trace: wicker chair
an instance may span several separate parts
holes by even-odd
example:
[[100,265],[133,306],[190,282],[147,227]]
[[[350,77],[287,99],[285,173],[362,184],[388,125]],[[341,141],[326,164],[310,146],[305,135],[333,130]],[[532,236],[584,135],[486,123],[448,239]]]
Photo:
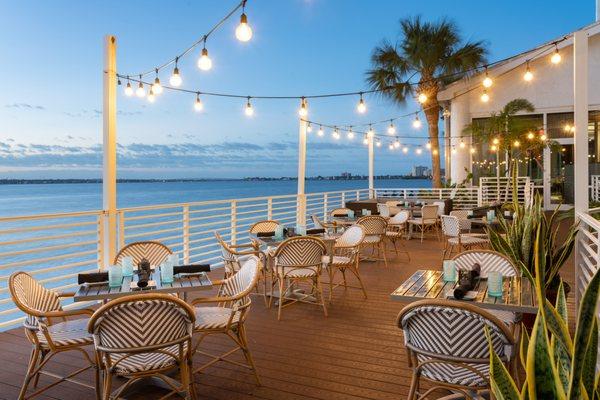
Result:
[[[40,285],[35,279],[25,272],[15,272],[9,277],[8,286],[13,301],[18,308],[27,315],[24,322],[25,334],[32,346],[32,350],[26,374],[18,398],[23,399],[33,398],[60,383],[66,381],[90,388],[89,384],[77,381],[73,377],[91,368],[95,369],[95,383],[96,397],[100,398],[99,374],[92,356],[83,348],[93,344],[93,338],[86,330],[88,318],[70,320],[66,321],[67,317],[83,315],[89,317],[94,313],[92,309],[83,309],[63,310],[59,300],[64,297],[72,297],[73,293],[58,293],[47,289]],[[81,353],[85,361],[85,366],[65,376],[60,376],[43,369],[55,355],[68,351],[77,351]],[[59,380],[38,389],[37,385],[40,375],[47,375]],[[27,396],[30,382],[37,390]],[[63,319],[55,324],[52,319]]]
[[315,228],[320,229],[324,229],[329,232],[336,232],[337,230],[337,226],[334,221],[330,223],[328,222],[322,221],[316,214],[312,214],[311,219]]
[[[249,227],[249,234],[253,234],[273,232],[275,231],[277,227],[281,225],[279,221],[273,220],[264,220],[255,223]],[[253,246],[256,251],[260,250],[261,243],[254,239],[251,239]]]
[[[385,248],[385,241],[387,229],[387,222],[385,218],[380,216],[363,216],[356,223],[364,228],[365,236],[363,243],[363,247],[369,247],[373,250],[371,256],[366,259],[377,260],[383,260],[386,267],[388,267]],[[377,249],[377,258],[374,257]]]
[[[358,225],[354,225],[350,227],[335,241],[332,254],[323,256],[323,262],[329,278],[329,300],[331,302],[333,290],[339,286],[343,286],[345,290],[351,288],[361,289],[366,300],[367,296],[364,284],[359,273],[359,260],[361,245],[365,235],[363,226]],[[346,271],[350,271],[358,280],[360,286],[351,286],[347,284]],[[337,271],[340,271],[342,275],[342,281],[335,284],[334,279]]]
[[131,257],[135,266],[144,258],[148,260],[152,266],[158,266],[167,259],[167,257],[174,253],[167,246],[159,242],[153,241],[142,241],[138,242],[133,242],[123,247],[117,254],[114,260],[114,264],[120,264],[123,257]]
[[[460,392],[472,399],[471,392],[489,391],[489,377],[490,361],[488,340],[483,329],[488,328],[493,349],[512,373],[516,375],[516,342],[512,333],[504,323],[487,311],[470,304],[444,300],[422,300],[413,303],[403,309],[398,316],[397,324],[403,331],[409,366],[412,370],[412,379],[408,399],[424,399],[435,390],[441,388]],[[422,377],[431,383],[431,387],[423,393],[419,393],[419,385]]]
[[[132,295],[113,300],[99,308],[89,320],[88,331],[93,334],[97,361],[104,375],[103,399],[120,398],[124,391],[137,381],[149,377],[155,377],[161,380],[172,389],[171,394],[186,392],[187,398],[195,398],[191,372],[192,333],[195,320],[194,309],[182,300],[166,294],[149,293]],[[124,377],[128,380],[111,394],[113,376]],[[176,369],[180,370],[180,383],[169,377],[166,373]]]
[[486,247],[489,243],[488,239],[484,237],[470,235],[461,233],[460,220],[454,216],[443,215],[441,218],[442,231],[445,238],[443,257],[443,259],[452,255],[454,249],[457,249],[458,253],[466,249],[471,249],[478,246],[482,248]]
[[389,218],[391,216],[391,212],[389,207],[385,204],[379,203],[377,203],[377,208],[379,215],[385,218]]
[[[326,246],[321,239],[309,236],[302,236],[289,238],[279,245],[274,254],[274,280],[272,286],[272,292],[277,284],[279,290],[278,313],[278,319],[280,321],[283,307],[299,302],[315,304],[322,306],[325,316],[327,316],[327,311],[324,299],[321,280],[322,264],[322,258],[326,253]],[[291,296],[295,283],[310,282],[311,290],[309,294],[294,293],[294,297]],[[314,301],[310,298],[314,296]]]
[[488,237],[487,233],[471,233],[472,227],[472,221],[468,218],[470,210],[460,209],[462,210],[454,210],[449,213],[450,216],[458,217],[459,221],[460,229],[463,234],[472,236],[481,237]]
[[[261,267],[260,258],[251,255],[242,265],[238,272],[218,283],[220,287],[216,297],[195,299],[192,303],[195,307],[196,321],[194,332],[199,338],[195,345],[194,352],[210,358],[210,361],[195,369],[193,373],[199,373],[219,361],[223,361],[252,370],[259,385],[260,379],[249,349],[245,326],[245,321],[251,305],[250,293],[256,285]],[[220,355],[215,355],[198,350],[204,338],[215,334],[227,335],[237,345],[232,349]],[[243,353],[247,364],[243,364],[227,358],[240,349]],[[205,306],[212,303],[214,306]]]
[[435,233],[437,238],[439,239],[438,218],[438,212],[439,208],[438,205],[433,204],[429,205],[423,205],[421,209],[421,217],[409,219],[408,222],[411,227],[417,227],[420,232],[421,243],[424,237],[424,232],[433,230]]
[[[386,238],[393,244],[396,255],[398,256],[400,252],[405,253],[410,261],[410,255],[403,243],[402,238],[406,233],[407,222],[409,218],[409,212],[403,209],[387,221]],[[402,247],[402,250],[398,250],[397,243]]]

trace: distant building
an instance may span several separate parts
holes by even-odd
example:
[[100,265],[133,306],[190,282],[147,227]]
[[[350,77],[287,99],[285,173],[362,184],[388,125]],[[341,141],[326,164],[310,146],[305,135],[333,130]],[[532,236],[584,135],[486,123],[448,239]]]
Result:
[[352,174],[349,172],[342,172],[340,176],[345,179],[349,179],[352,178]]
[[427,177],[431,175],[431,170],[426,166],[413,166],[411,176],[416,177]]

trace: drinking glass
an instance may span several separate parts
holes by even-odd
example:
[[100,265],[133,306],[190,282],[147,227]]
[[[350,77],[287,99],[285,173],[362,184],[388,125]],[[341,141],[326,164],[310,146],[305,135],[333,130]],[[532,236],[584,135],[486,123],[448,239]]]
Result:
[[367,210],[365,209],[363,209],[361,210],[362,216],[366,216],[367,214]]
[[305,236],[306,234],[306,226],[304,225],[297,224],[296,227],[296,232],[298,235]]
[[282,225],[277,225],[277,227],[275,229],[275,239],[282,239],[283,237],[283,229],[284,229]]
[[487,213],[487,220],[489,221],[493,221],[495,218],[495,211],[493,210],[489,210]]
[[123,277],[123,273],[122,269],[120,265],[113,265],[109,267],[108,273],[109,283],[109,287],[114,288],[121,287],[122,285]]
[[444,260],[443,263],[443,280],[446,282],[455,282],[457,277],[455,265],[453,260]]
[[167,257],[167,261],[169,261],[173,267],[175,266],[179,266],[180,264],[180,255],[178,254],[172,254]]
[[488,295],[492,297],[502,297],[503,289],[503,277],[501,272],[495,271],[489,271],[488,274]]
[[123,257],[121,260],[122,273],[123,277],[129,277],[133,276],[133,258],[131,257]]
[[355,216],[354,212],[353,210],[349,210],[347,214],[349,218],[354,218]]
[[172,283],[174,279],[173,276],[173,264],[171,260],[167,260],[161,264],[160,267],[160,273],[161,283]]

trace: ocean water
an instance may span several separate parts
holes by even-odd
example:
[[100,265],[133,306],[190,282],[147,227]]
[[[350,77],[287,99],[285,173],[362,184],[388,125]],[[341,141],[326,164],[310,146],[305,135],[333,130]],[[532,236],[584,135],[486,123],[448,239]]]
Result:
[[[186,182],[163,182],[119,183],[117,189],[117,207],[130,207],[161,204],[250,197],[295,194],[297,189],[297,181],[234,181]],[[38,184],[0,185],[0,217],[48,213],[98,210],[102,208],[102,184],[84,183],[86,184]],[[347,180],[325,181],[307,180],[305,192],[309,193],[368,188],[367,180]],[[431,187],[431,181],[426,179],[418,180],[391,179],[375,181],[375,187],[384,188],[420,188]]]

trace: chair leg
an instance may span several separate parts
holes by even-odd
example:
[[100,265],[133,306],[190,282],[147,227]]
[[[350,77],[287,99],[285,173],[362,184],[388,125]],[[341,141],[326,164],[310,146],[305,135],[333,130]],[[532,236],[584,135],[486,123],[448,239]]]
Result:
[[329,277],[329,302],[333,301],[332,300],[333,286],[333,281],[335,273],[334,267],[332,266],[331,266],[327,268],[328,275]]
[[407,398],[407,400],[412,400],[416,399],[416,392],[417,392],[419,376],[416,372],[413,372],[409,391]]
[[261,386],[262,384],[255,364],[251,353],[248,346],[248,342],[245,327],[242,323],[238,328],[238,338],[241,344],[241,348],[245,358],[249,366],[253,372],[258,385]]
[[354,265],[356,266],[350,268],[350,269],[354,275],[355,275],[358,280],[360,285],[363,292],[364,298],[367,299],[367,295],[366,290],[358,269],[358,265]]
[[21,400],[25,399],[25,397],[29,384],[34,377],[33,372],[36,368],[40,359],[40,350],[36,345],[32,350],[29,363],[24,381],[21,388],[18,399]]
[[280,277],[279,279],[278,277],[279,289],[279,293],[278,312],[278,322],[281,318],[281,315],[283,306],[284,298],[284,279]]
[[[382,250],[383,256],[384,264],[387,269],[388,267],[388,266],[386,254],[385,249],[383,248],[383,252]],[[381,249],[383,247],[384,247],[384,241],[383,240],[379,242],[379,248]]]
[[323,310],[325,317],[329,316],[328,315],[324,297],[323,292],[320,276],[318,274],[316,277],[316,292],[320,299]]

